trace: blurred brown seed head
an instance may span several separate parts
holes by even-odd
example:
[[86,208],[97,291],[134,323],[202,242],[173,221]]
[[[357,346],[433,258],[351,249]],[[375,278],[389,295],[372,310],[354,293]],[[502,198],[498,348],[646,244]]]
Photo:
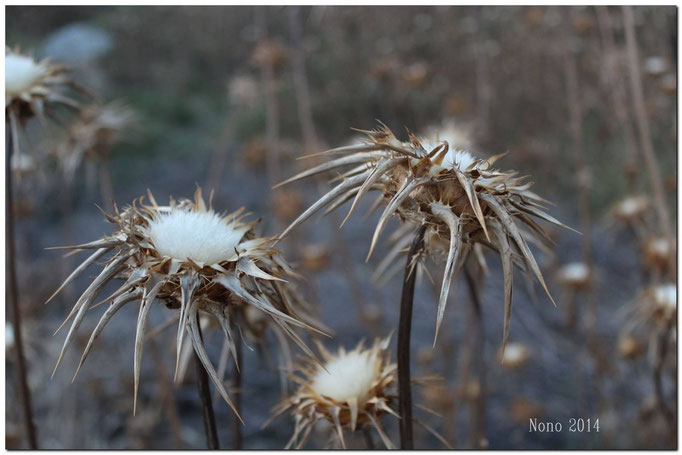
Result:
[[290,221],[296,218],[296,217],[301,211],[304,203],[303,196],[299,191],[293,188],[279,188],[274,190],[272,195],[274,214],[280,219],[286,221]]
[[241,157],[245,165],[251,168],[261,168],[265,165],[267,153],[267,149],[265,141],[260,138],[256,138],[247,142],[243,147]]
[[277,41],[270,39],[261,40],[256,46],[252,54],[251,59],[253,64],[261,68],[271,67],[274,71],[280,69],[284,64],[286,60],[285,52]]
[[634,359],[640,356],[643,352],[643,346],[636,337],[631,334],[627,334],[618,338],[618,353],[623,357],[627,359]]
[[318,243],[316,244],[307,244],[301,249],[300,260],[302,268],[309,272],[317,272],[327,267],[330,255],[329,248],[326,244]]

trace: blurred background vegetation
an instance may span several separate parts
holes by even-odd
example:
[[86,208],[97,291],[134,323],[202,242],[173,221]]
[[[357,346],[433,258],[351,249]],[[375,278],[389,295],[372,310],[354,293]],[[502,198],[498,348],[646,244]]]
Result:
[[[346,144],[359,135],[350,128],[371,129],[379,119],[405,139],[404,127],[418,134],[449,128],[480,157],[509,152],[498,164],[532,176],[538,193],[557,203],[551,214],[580,229],[576,151],[581,146],[587,170],[594,259],[598,272],[599,333],[607,351],[613,347],[622,323],[612,314],[632,300],[643,280],[632,235],[610,227],[606,211],[625,195],[649,191],[630,91],[622,10],[612,7],[346,7],[38,7],[6,7],[6,44],[72,66],[79,81],[103,100],[120,100],[136,111],[139,118],[107,160],[116,202],[123,206],[150,188],[158,200],[192,196],[196,184],[213,191],[216,208],[230,211],[242,205],[263,218],[263,232],[273,236],[322,193],[323,180],[272,193],[270,186],[310,164],[295,157]],[[19,221],[20,286],[26,310],[29,359],[39,433],[44,448],[202,448],[201,424],[194,388],[181,385],[171,389],[175,407],[156,401],[160,381],[151,361],[142,383],[148,409],[131,417],[132,335],[119,343],[111,334],[72,386],[67,371],[48,381],[62,335],[50,337],[70,305],[66,296],[46,307],[41,304],[68,272],[69,259],[43,248],[91,240],[110,230],[93,203],[102,204],[102,197],[82,173],[73,183],[66,223],[55,166],[46,157],[39,176],[24,182],[27,212]],[[501,286],[494,271],[485,292],[488,377],[487,439],[491,448],[620,448],[671,447],[660,422],[643,414],[643,404],[651,394],[644,359],[635,365],[612,359],[602,389],[594,391],[598,365],[586,359],[579,381],[574,381],[573,355],[590,357],[584,339],[557,334],[550,321],[563,321],[562,311],[522,290],[517,291],[512,336],[532,346],[534,366],[510,373],[495,363],[501,330]],[[334,341],[354,343],[362,337],[386,335],[395,324],[399,278],[383,288],[365,281],[376,264],[363,262],[372,223],[359,217],[337,232],[338,221],[313,224],[284,246],[287,256],[312,277],[303,286],[308,298],[320,306],[323,320],[339,335]],[[669,208],[676,218],[677,151],[677,9],[673,7],[636,7],[634,15],[647,118]],[[277,381],[256,358],[246,359],[245,378],[259,376],[245,396],[246,448],[282,448],[293,426],[283,417],[264,430],[258,428],[278,398]],[[459,361],[439,363],[448,345],[453,359],[466,342],[467,311],[465,303],[450,306],[451,342],[429,353],[435,313],[429,285],[422,283],[424,312],[415,329],[420,373],[439,372],[448,387],[456,387]],[[550,419],[601,417],[604,430],[599,434],[528,434],[527,415],[543,415]],[[465,394],[442,411],[453,416],[433,424],[459,447],[468,447],[468,399]],[[581,239],[571,233],[556,233],[555,255],[542,264],[549,270],[580,257]],[[9,367],[6,394],[7,447],[21,447],[21,432]],[[43,161],[63,129],[51,128],[44,136],[33,135],[25,148]],[[159,343],[160,361],[171,372],[173,346]],[[221,402],[216,402],[219,424],[232,418]],[[578,100],[578,145],[570,113]],[[424,434],[420,447],[441,447]],[[575,85],[569,86],[571,61],[575,67]],[[135,333],[123,324],[120,333]],[[338,309],[353,304],[351,312]]]

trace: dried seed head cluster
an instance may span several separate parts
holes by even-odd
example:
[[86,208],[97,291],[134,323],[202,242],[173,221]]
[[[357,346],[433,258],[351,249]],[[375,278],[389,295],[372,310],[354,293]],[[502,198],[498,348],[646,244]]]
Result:
[[349,200],[353,200],[347,219],[357,206],[359,200],[371,189],[381,192],[380,201],[386,205],[377,225],[370,247],[368,258],[375,248],[378,238],[392,215],[397,215],[409,224],[426,224],[425,245],[430,249],[447,251],[447,260],[439,300],[436,330],[436,339],[441,324],[452,277],[476,244],[483,244],[498,252],[502,259],[505,283],[505,323],[503,347],[507,338],[512,298],[512,268],[514,264],[531,271],[549,295],[545,282],[527,241],[547,236],[533,218],[540,218],[559,226],[568,228],[546,213],[542,203],[547,202],[529,190],[532,184],[514,173],[496,170],[491,167],[502,155],[497,155],[487,159],[478,159],[467,151],[454,149],[445,137],[433,142],[420,139],[410,133],[408,142],[400,142],[387,127],[383,126],[378,129],[364,132],[370,139],[365,143],[331,150],[323,153],[342,156],[301,173],[282,183],[288,183],[324,172],[351,167],[341,177],[341,182],[300,215],[282,234],[280,239],[316,212],[329,205],[328,212]]
[[398,402],[395,390],[397,365],[390,362],[390,354],[388,350],[389,338],[382,340],[377,339],[371,348],[364,348],[362,341],[353,351],[346,351],[342,346],[336,354],[331,354],[320,345],[320,349],[324,362],[323,366],[309,359],[298,368],[299,375],[292,375],[292,379],[300,385],[298,391],[275,408],[273,418],[287,411],[291,411],[295,421],[295,432],[286,447],[301,448],[307,441],[315,424],[319,421],[325,420],[333,424],[341,445],[345,448],[343,429],[353,431],[359,428],[374,427],[388,449],[394,447],[381,426],[380,420],[385,413],[399,417],[392,407]]
[[70,125],[62,142],[58,144],[55,151],[61,168],[68,180],[72,179],[77,169],[85,159],[97,162],[107,157],[114,145],[123,138],[122,133],[136,122],[136,115],[131,109],[120,103],[113,102],[105,105],[91,105],[84,107]]
[[120,213],[117,208],[113,216],[107,215],[108,220],[118,226],[118,230],[112,235],[96,241],[67,248],[75,250],[95,250],[64,282],[55,295],[93,263],[111,252],[104,268],[78,300],[62,325],[72,321],[58,361],[58,366],[85,316],[92,307],[103,286],[114,279],[125,280],[119,289],[99,303],[109,304],[92,334],[80,361],[79,369],[89,353],[96,338],[115,313],[128,302],[140,301],[135,342],[134,371],[136,404],[145,326],[151,308],[155,301],[163,301],[168,308],[180,310],[177,336],[178,360],[186,333],[196,353],[223,398],[232,406],[230,399],[210,361],[202,340],[198,324],[198,313],[213,315],[223,330],[233,356],[235,352],[232,330],[230,324],[235,313],[248,306],[263,313],[308,354],[313,355],[295,331],[296,326],[312,329],[296,311],[300,304],[283,277],[296,275],[273,246],[274,238],[257,238],[253,229],[258,222],[246,222],[242,209],[227,215],[219,215],[205,204],[199,188],[193,200],[170,201],[169,206],[159,206],[149,192],[149,206],[142,197]]

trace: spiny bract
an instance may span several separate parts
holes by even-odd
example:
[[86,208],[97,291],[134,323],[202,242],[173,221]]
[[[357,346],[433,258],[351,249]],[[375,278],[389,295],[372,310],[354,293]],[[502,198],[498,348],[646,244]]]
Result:
[[285,448],[295,445],[297,449],[302,447],[308,439],[315,424],[322,419],[333,424],[342,447],[346,448],[343,433],[344,428],[353,432],[357,428],[374,427],[388,450],[395,447],[385,433],[380,423],[381,416],[388,413],[398,417],[395,410],[390,407],[398,403],[395,388],[397,381],[396,364],[390,362],[390,353],[388,349],[389,338],[381,340],[377,338],[371,348],[364,348],[362,341],[353,351],[347,351],[341,346],[337,354],[331,354],[319,345],[324,362],[323,366],[310,359],[298,369],[299,375],[292,375],[292,380],[300,385],[298,391],[275,408],[272,419],[291,409],[295,422],[294,434]]
[[[282,276],[297,276],[273,246],[275,238],[258,238],[252,229],[258,222],[244,222],[243,208],[223,217],[207,207],[198,188],[193,200],[170,201],[170,206],[158,206],[151,193],[147,193],[151,205],[145,205],[142,197],[120,213],[117,208],[114,215],[106,218],[120,228],[114,234],[97,241],[65,248],[76,250],[95,250],[66,280],[50,300],[94,262],[113,251],[104,268],[80,297],[61,327],[73,320],[60,354],[55,371],[89,310],[101,304],[110,303],[91,335],[76,371],[76,376],[95,340],[112,316],[128,302],[140,301],[135,341],[134,370],[134,409],[136,405],[145,326],[152,304],[157,300],[163,301],[169,309],[179,309],[179,324],[177,334],[177,354],[179,359],[186,331],[197,355],[222,396],[232,406],[231,401],[210,361],[202,340],[198,323],[199,311],[213,316],[223,329],[232,354],[236,358],[233,337],[241,335],[232,333],[230,325],[238,313],[249,307],[259,310],[308,354],[313,354],[294,331],[294,327],[312,328],[303,320],[312,322],[312,317],[296,314],[302,303]],[[113,294],[94,305],[96,298],[105,285],[116,278],[125,281]]]
[[[408,226],[427,224],[425,243],[427,249],[435,250],[445,248],[447,259],[439,300],[434,346],[440,328],[453,274],[464,262],[475,244],[483,244],[498,252],[502,259],[505,283],[505,319],[503,339],[503,349],[507,339],[512,303],[512,268],[514,264],[532,272],[548,294],[548,290],[536,261],[527,244],[527,239],[534,242],[536,234],[546,239],[545,233],[532,217],[536,217],[557,225],[570,229],[545,212],[544,199],[529,190],[533,182],[525,182],[523,177],[516,177],[516,173],[496,170],[491,167],[502,155],[497,155],[487,159],[477,159],[467,151],[454,149],[445,138],[434,142],[419,139],[410,133],[408,142],[400,142],[389,129],[383,125],[378,130],[364,131],[370,139],[365,143],[333,149],[322,153],[343,156],[303,172],[281,183],[285,184],[321,173],[351,166],[350,170],[341,175],[341,182],[306,210],[280,235],[280,239],[316,212],[329,205],[328,212],[353,199],[346,221],[364,194],[371,190],[381,191],[380,201],[387,205],[379,220],[371,242],[368,258],[372,253],[379,237],[391,216],[395,214]],[[411,237],[406,233],[390,254],[396,256],[409,244]],[[528,226],[531,232],[520,228],[519,221]]]

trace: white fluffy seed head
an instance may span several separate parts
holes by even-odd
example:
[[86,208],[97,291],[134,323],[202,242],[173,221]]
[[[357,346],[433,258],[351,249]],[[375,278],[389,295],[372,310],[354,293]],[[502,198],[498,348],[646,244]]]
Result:
[[355,397],[359,405],[363,404],[369,397],[370,390],[379,373],[379,365],[380,359],[376,350],[356,350],[346,353],[342,353],[325,364],[326,371],[319,367],[312,381],[312,388],[320,395],[328,397],[340,402],[344,402]]
[[579,262],[574,262],[564,265],[559,271],[559,279],[565,283],[570,284],[578,284],[586,282],[589,278],[590,271],[586,264]]
[[47,73],[47,69],[45,64],[37,62],[31,57],[14,54],[6,54],[5,59],[5,69],[6,97],[8,98],[22,94],[38,83]]
[[661,308],[665,310],[670,310],[675,311],[677,304],[677,285],[668,283],[657,286],[654,290],[654,298],[657,305]]
[[173,210],[168,214],[162,214],[152,221],[146,231],[157,251],[160,255],[184,261],[189,258],[196,262],[200,262],[209,265],[229,260],[235,256],[235,250],[244,235],[244,230],[234,229],[229,223],[213,211],[199,212],[193,212],[181,210]]
[[451,168],[457,166],[459,170],[464,171],[476,160],[470,152],[463,150],[456,150],[450,149],[446,154],[443,160],[443,166],[447,168]]

